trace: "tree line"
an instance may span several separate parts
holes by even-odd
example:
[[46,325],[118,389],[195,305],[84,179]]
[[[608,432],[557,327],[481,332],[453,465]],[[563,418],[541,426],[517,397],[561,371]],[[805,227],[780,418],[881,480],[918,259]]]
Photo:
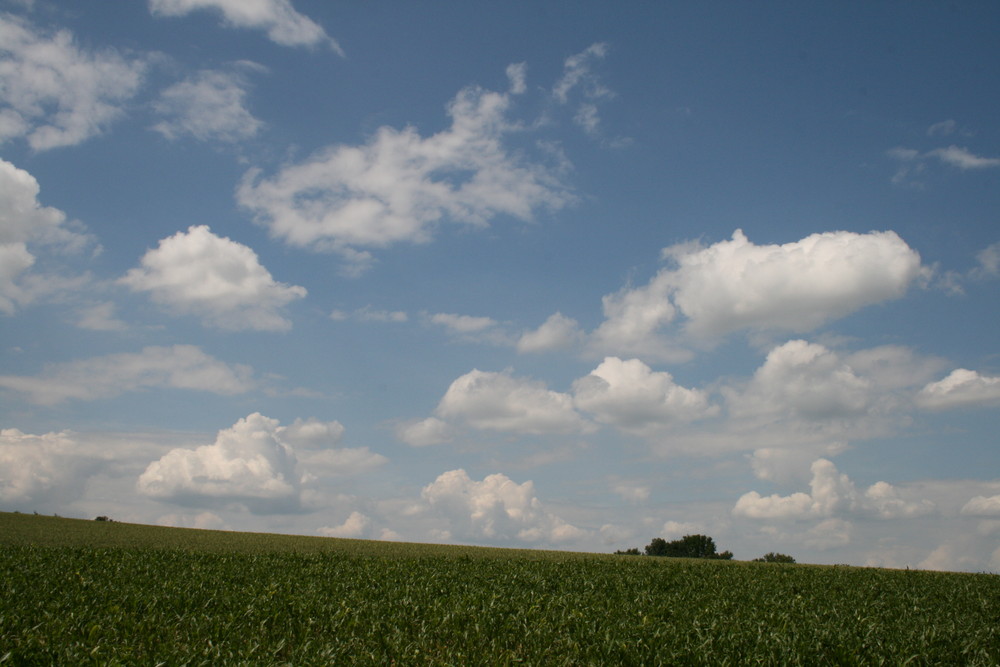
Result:
[[[695,558],[725,560],[733,560],[733,553],[728,550],[719,553],[713,538],[703,535],[695,535],[686,535],[681,538],[669,542],[659,537],[654,538],[644,549],[644,555],[658,557],[689,558]],[[769,551],[764,557],[753,559],[754,562],[795,563],[795,559],[788,555]],[[632,548],[625,550],[618,550],[614,554],[623,555],[643,555],[638,548]]]

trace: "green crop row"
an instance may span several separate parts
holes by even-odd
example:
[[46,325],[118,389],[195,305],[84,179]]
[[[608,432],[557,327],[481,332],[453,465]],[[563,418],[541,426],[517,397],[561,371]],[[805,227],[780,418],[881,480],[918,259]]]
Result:
[[433,664],[543,664],[550,665],[665,664],[911,664],[1000,664],[1000,576],[572,554],[527,558],[523,552],[437,548],[427,552],[401,545],[367,545],[330,541],[331,549],[303,549],[292,537],[288,549],[221,548],[227,534],[220,534],[215,549],[30,545],[0,538],[0,664]]

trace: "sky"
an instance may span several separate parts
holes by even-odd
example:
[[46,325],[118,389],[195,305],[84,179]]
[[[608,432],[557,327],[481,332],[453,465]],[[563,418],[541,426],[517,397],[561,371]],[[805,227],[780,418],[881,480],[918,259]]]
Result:
[[0,510],[191,527],[374,539],[608,552],[700,532],[742,560],[781,551],[802,562],[1000,572],[1000,41],[997,3],[661,2],[657,3],[296,0],[0,0]]

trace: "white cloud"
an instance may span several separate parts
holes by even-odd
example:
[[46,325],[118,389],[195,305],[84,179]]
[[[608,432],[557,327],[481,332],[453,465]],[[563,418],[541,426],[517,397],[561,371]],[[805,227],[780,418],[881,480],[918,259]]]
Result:
[[524,332],[517,342],[517,351],[523,353],[541,352],[570,347],[582,340],[583,334],[576,320],[565,316],[558,312],[551,315],[537,330]]
[[514,377],[508,372],[499,373],[474,370],[453,381],[435,411],[440,417],[462,421],[473,428],[523,434],[577,433],[590,431],[594,428],[574,410],[570,395],[549,390],[543,382]]
[[331,311],[330,318],[335,321],[345,321],[349,319],[354,319],[358,321],[365,322],[400,323],[407,322],[409,318],[408,314],[404,311],[392,311],[376,309],[369,304],[350,313],[339,310]]
[[33,510],[54,505],[58,506],[60,502],[74,500],[82,494],[88,471],[94,466],[92,460],[79,454],[77,445],[70,432],[50,433],[39,435],[26,434],[16,429],[1,429],[0,434],[0,500],[6,510]]
[[187,134],[201,141],[237,142],[255,137],[263,124],[245,108],[248,83],[242,70],[261,69],[252,63],[241,63],[233,71],[213,70],[202,70],[183,81],[169,87],[163,91],[153,105],[154,111],[165,119],[151,127],[173,141]]
[[486,476],[482,481],[472,480],[464,470],[458,469],[443,473],[422,491],[422,497],[439,517],[445,520],[447,528],[438,531],[438,535],[462,540],[507,543],[514,540],[531,543],[561,543],[581,539],[586,533],[546,510],[536,496],[533,483],[529,481],[519,484],[499,473]]
[[343,437],[345,430],[344,426],[337,420],[324,422],[312,417],[307,419],[296,418],[291,425],[279,428],[277,432],[284,441],[298,448],[314,448],[331,447],[339,444]]
[[977,254],[977,260],[980,266],[975,270],[977,277],[992,277],[1000,275],[1000,242],[989,245]]
[[397,438],[403,442],[412,446],[419,447],[440,444],[451,441],[455,435],[455,428],[448,423],[435,417],[430,417],[423,420],[407,422],[399,425],[395,430]]
[[810,493],[797,492],[785,497],[775,494],[765,497],[754,491],[742,495],[737,501],[732,511],[734,515],[755,519],[795,520],[818,517],[823,518],[847,515],[869,515],[884,519],[908,518],[926,515],[935,509],[934,503],[925,499],[913,501],[904,499],[897,488],[883,480],[873,484],[862,495],[846,474],[840,473],[832,462],[826,459],[818,459],[811,464],[812,479],[810,483]]
[[248,171],[237,191],[237,200],[277,237],[294,246],[339,253],[349,263],[345,270],[354,275],[366,269],[373,259],[368,249],[400,243],[421,243],[429,241],[442,221],[484,227],[495,217],[503,215],[529,221],[539,208],[559,209],[573,200],[555,171],[512,154],[503,145],[504,136],[517,128],[506,119],[511,96],[472,87],[462,90],[448,106],[452,127],[423,139],[414,128],[381,127],[363,146],[332,146],[318,152],[301,164],[287,166],[271,179],[263,178],[258,168]]
[[509,83],[509,93],[517,95],[525,93],[527,89],[526,82],[526,63],[516,63],[509,65],[506,69],[506,73]]
[[607,357],[593,372],[573,382],[574,402],[577,408],[592,413],[599,422],[613,425],[625,431],[641,435],[648,435],[673,424],[686,422],[716,414],[719,407],[711,405],[706,394],[702,391],[683,387],[675,383],[668,372],[655,372],[638,359],[622,360],[616,357]]
[[[929,160],[936,160],[944,164],[964,171],[986,169],[1000,167],[1000,158],[978,156],[965,147],[951,145],[923,152],[905,147],[896,147],[886,152],[888,156],[898,162],[898,167],[891,180],[895,185],[920,185],[913,181],[911,177],[924,173]],[[953,125],[949,126],[947,121],[930,127],[934,134],[948,134],[955,129]]]
[[617,495],[627,502],[634,504],[644,504],[649,498],[651,491],[649,486],[638,482],[626,480],[619,480],[613,484],[612,490]]
[[289,303],[306,295],[305,288],[276,282],[251,249],[227,238],[214,235],[207,226],[192,226],[188,230],[162,240],[156,249],[148,250],[141,260],[141,266],[131,269],[120,281],[135,291],[149,292],[153,301],[177,313],[199,315],[205,325],[228,330],[260,330],[283,331],[291,328],[291,322],[281,315],[281,309]]
[[823,521],[806,531],[804,542],[808,547],[820,550],[828,550],[847,545],[851,542],[852,524],[844,519],[832,518]]
[[807,420],[821,420],[856,417],[867,413],[874,405],[872,383],[865,378],[860,377],[834,352],[820,345],[801,340],[791,340],[773,349],[768,354],[765,362],[755,373],[752,380],[743,393],[726,390],[730,411],[734,415],[759,417],[776,414],[784,414]]
[[926,409],[940,410],[965,407],[988,406],[1000,403],[1000,377],[984,376],[975,371],[961,368],[953,370],[946,378],[927,384],[917,395],[917,403]]
[[947,136],[952,134],[956,131],[957,123],[952,118],[947,120],[935,123],[928,127],[927,132],[927,136]]
[[0,141],[25,136],[31,148],[38,151],[77,144],[101,132],[124,113],[121,106],[135,95],[141,85],[146,65],[141,60],[127,60],[114,51],[88,52],[77,47],[69,31],[49,33],[37,29],[25,20],[8,14],[0,15]]
[[318,529],[318,533],[324,536],[331,537],[358,539],[368,537],[371,533],[372,523],[369,517],[354,510],[342,524],[332,527],[322,527]]
[[94,400],[152,388],[169,388],[205,391],[220,394],[236,394],[248,392],[256,385],[249,366],[227,364],[206,354],[199,347],[188,345],[176,345],[169,347],[147,347],[138,353],[120,353],[78,361],[46,365],[39,376],[0,376],[0,387],[26,394],[32,402],[49,405],[72,399],[81,400]]
[[[30,287],[25,283],[25,273],[36,264],[36,256],[28,247],[36,248],[40,245],[55,254],[79,253],[92,241],[90,236],[77,229],[67,221],[64,213],[56,208],[43,206],[38,201],[40,187],[33,175],[0,158],[0,313],[13,314],[19,306],[32,301],[38,294],[47,291],[45,287],[37,284]],[[35,279],[45,281],[46,277],[42,274]]]
[[892,231],[861,234],[840,231],[814,234],[798,241],[781,245],[755,245],[738,229],[731,239],[707,247],[685,243],[663,250],[674,266],[661,270],[646,286],[624,289],[603,299],[606,320],[594,333],[592,342],[597,349],[621,349],[640,354],[670,349],[668,343],[656,334],[679,315],[684,316],[683,330],[693,339],[702,340],[741,330],[805,332],[868,306],[900,297],[923,272],[919,255]]
[[976,496],[970,499],[961,509],[961,514],[970,516],[993,517],[1000,517],[1000,495],[992,496]]
[[221,13],[228,27],[266,30],[269,40],[284,46],[313,46],[326,45],[343,56],[342,50],[336,41],[329,37],[323,28],[313,20],[296,11],[289,0],[149,0],[150,12],[155,16],[178,17],[199,10],[214,10]]
[[214,443],[193,449],[177,448],[150,464],[138,479],[137,490],[144,495],[184,505],[199,506],[234,503],[244,504],[255,514],[296,510],[299,504],[299,482],[295,469],[297,461],[293,450],[278,437],[279,422],[254,412],[230,428],[219,431]]

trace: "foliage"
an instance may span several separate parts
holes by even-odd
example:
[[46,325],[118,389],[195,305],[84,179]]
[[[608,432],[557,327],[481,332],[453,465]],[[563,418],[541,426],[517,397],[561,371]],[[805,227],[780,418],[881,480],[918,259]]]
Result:
[[25,520],[65,528],[62,547],[58,535],[46,535],[45,546],[31,543],[37,527],[15,526],[0,513],[0,664],[363,664],[768,664],[797,665],[850,664],[1000,664],[1000,576],[812,566],[777,568],[760,564],[470,548],[184,530],[32,517]]
[[713,537],[698,535],[687,535],[679,539],[668,542],[662,538],[653,538],[650,544],[645,547],[645,554],[649,556],[684,558],[698,558],[731,560],[733,555],[729,550],[721,553],[716,553],[716,547]]
[[615,553],[617,555],[641,555],[640,550],[639,552],[638,548],[633,547],[626,550],[616,550]]
[[773,552],[769,552],[762,557],[754,559],[753,562],[784,563],[794,564],[797,561],[791,556],[786,554]]

